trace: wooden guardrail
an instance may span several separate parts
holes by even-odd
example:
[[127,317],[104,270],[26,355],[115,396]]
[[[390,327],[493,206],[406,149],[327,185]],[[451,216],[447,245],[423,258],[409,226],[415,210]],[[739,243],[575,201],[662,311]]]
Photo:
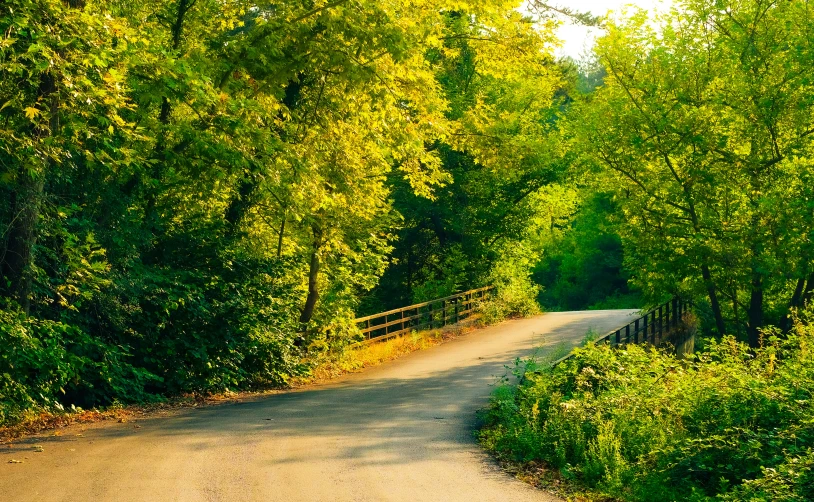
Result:
[[[675,298],[650,310],[642,316],[622,327],[609,332],[597,339],[596,343],[607,343],[613,346],[625,345],[632,343],[648,343],[657,347],[669,333],[677,327],[683,316],[690,306],[690,302],[677,298]],[[572,350],[569,354],[555,361],[552,365],[556,365],[574,356]]]
[[482,287],[453,295],[368,316],[357,318],[355,321],[365,337],[361,344],[381,341],[413,331],[438,328],[457,323],[465,319],[474,320],[480,316],[475,310],[475,302],[484,300],[493,290],[493,286]]

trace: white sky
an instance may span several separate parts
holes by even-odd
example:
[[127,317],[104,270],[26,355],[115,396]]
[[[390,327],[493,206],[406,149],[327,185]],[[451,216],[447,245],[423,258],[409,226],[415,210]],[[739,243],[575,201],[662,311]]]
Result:
[[[558,30],[558,35],[563,41],[563,46],[555,52],[559,56],[569,56],[576,59],[580,59],[582,55],[589,52],[597,35],[599,35],[599,30],[565,22]],[[588,11],[596,15],[605,15],[609,11],[615,11],[626,5],[634,5],[649,10],[660,7],[664,8],[665,4],[669,5],[669,0],[662,1],[658,0],[555,0],[550,3],[559,6],[565,6],[577,11]]]

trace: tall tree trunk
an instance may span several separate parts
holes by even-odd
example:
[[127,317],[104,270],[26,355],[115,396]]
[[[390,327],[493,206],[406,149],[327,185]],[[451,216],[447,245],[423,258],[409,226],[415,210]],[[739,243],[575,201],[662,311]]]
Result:
[[[710,269],[704,256],[701,268],[703,281],[706,288],[717,331],[719,336],[723,336],[726,332],[726,328],[722,314],[721,307],[718,299],[717,290],[712,278]],[[700,224],[698,214],[695,208],[695,202],[688,184],[682,183],[685,200],[688,206],[693,228],[696,234],[700,234]],[[671,163],[668,155],[665,155],[665,160],[672,172],[676,172]]]
[[308,293],[305,304],[302,311],[299,323],[306,324],[311,320],[317,302],[319,297],[318,284],[318,277],[320,265],[319,255],[317,246],[312,251],[309,269],[308,286]]
[[[161,130],[158,135],[155,147],[154,156],[155,161],[151,170],[151,176],[153,180],[161,180],[172,151],[167,145],[168,127],[171,121],[172,105],[168,96],[164,95],[161,102],[158,119],[161,126]],[[178,0],[173,22],[170,26],[170,31],[172,43],[170,52],[177,57],[181,46],[185,17],[189,10],[194,6],[195,0]],[[158,196],[154,187],[145,194],[145,206],[144,213],[149,231],[155,235],[159,228],[158,222],[160,218],[157,210]],[[142,189],[153,185],[149,183],[142,183]]]
[[[7,293],[17,301],[27,315],[30,311],[33,282],[34,249],[37,241],[40,207],[44,193],[44,181],[45,173],[30,174],[23,169],[18,173],[19,181],[14,194],[13,213],[14,217],[9,230],[8,244],[2,269],[3,275],[8,282]],[[36,127],[31,132],[32,136],[41,140],[54,134],[59,125],[59,97],[57,93],[57,83],[53,74],[45,73],[40,76],[38,91],[38,100],[49,103],[49,123],[47,129]]]
[[306,324],[311,320],[317,302],[319,297],[318,283],[320,264],[319,252],[322,245],[322,230],[314,224],[313,229],[314,239],[309,268],[308,285],[308,293],[305,304],[301,313],[300,324]]
[[251,207],[251,203],[252,197],[257,187],[257,183],[252,177],[247,177],[240,181],[237,192],[231,200],[225,212],[224,218],[227,225],[226,233],[228,237],[233,238],[238,235],[238,231],[243,220]]
[[40,211],[40,205],[44,189],[44,183],[41,176],[34,180],[27,174],[23,174],[23,178],[14,194],[13,213],[16,217],[11,225],[7,247],[3,264],[3,275],[8,282],[7,293],[17,301],[27,315],[30,311],[33,277],[34,249],[38,235],[37,229]]
[[814,301],[814,271],[809,276],[807,280],[806,290],[803,294],[800,306],[810,306],[811,302]]
[[758,347],[760,343],[760,328],[764,325],[763,306],[764,293],[762,282],[762,277],[757,271],[753,271],[753,275],[751,283],[752,288],[750,296],[750,302],[747,314],[748,318],[747,332],[750,346],[754,347]]
[[799,278],[794,291],[788,305],[787,311],[782,318],[780,324],[781,329],[785,332],[791,330],[791,310],[798,308],[802,305],[806,284],[806,278]]
[[739,320],[740,313],[738,307],[738,292],[737,287],[733,286],[731,290],[734,322],[736,333],[736,337],[740,339],[740,318]]
[[716,288],[711,276],[711,272],[707,264],[701,265],[702,275],[707,291],[717,330],[719,336],[723,336],[726,332],[725,324],[723,319]]
[[[757,199],[751,202],[753,213],[751,220],[751,252],[751,286],[750,301],[747,313],[747,331],[749,346],[757,348],[760,344],[760,330],[764,324],[764,316],[763,309],[764,303],[763,274],[760,270],[760,259],[764,251],[763,243],[759,234],[760,222],[760,213]],[[752,185],[756,191],[760,190],[761,185],[757,176],[753,174]],[[757,148],[753,145],[753,151]]]
[[285,209],[283,215],[281,224],[279,232],[277,247],[277,256],[276,254],[278,260],[281,258],[283,243],[285,229],[287,218],[287,209]]

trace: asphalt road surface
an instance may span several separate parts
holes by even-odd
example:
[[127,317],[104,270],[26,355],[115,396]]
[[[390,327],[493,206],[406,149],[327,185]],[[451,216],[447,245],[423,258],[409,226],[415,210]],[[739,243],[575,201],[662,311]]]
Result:
[[488,403],[489,395],[516,358],[549,354],[575,346],[591,328],[604,333],[631,320],[634,310],[553,313],[507,322],[473,332],[437,347],[414,353],[392,363],[301,390],[224,405],[185,410],[175,415],[123,423],[106,423],[62,429],[60,436],[44,435],[15,443],[12,448],[0,447],[0,501],[267,501],[553,501],[557,499],[505,474],[476,444],[477,411]]

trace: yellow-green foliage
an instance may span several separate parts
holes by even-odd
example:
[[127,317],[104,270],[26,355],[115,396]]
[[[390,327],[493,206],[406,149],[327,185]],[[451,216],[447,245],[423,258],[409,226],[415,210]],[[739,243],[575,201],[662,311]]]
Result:
[[[376,285],[387,265],[401,217],[393,206],[395,190],[426,201],[451,180],[448,152],[474,157],[524,191],[529,180],[545,180],[523,166],[546,167],[545,118],[560,80],[551,55],[552,23],[534,24],[516,9],[519,2],[499,0],[458,1],[298,0],[277,1],[163,0],[130,3],[117,0],[3,0],[0,4],[0,342],[0,424],[26,412],[110,405],[190,393],[201,394],[284,385],[307,370],[312,360],[352,338],[361,295]],[[453,82],[459,68],[471,68],[464,87]],[[503,212],[489,209],[489,223],[507,219]],[[516,189],[502,200],[516,200]]]
[[676,0],[672,9],[654,13],[633,9],[610,16],[594,53],[607,74],[602,85],[579,108],[570,124],[575,133],[573,147],[583,152],[586,163],[600,168],[601,174],[591,176],[603,190],[613,191],[622,213],[618,227],[634,283],[653,298],[680,285],[698,298],[707,296],[719,336],[747,325],[751,346],[758,344],[758,328],[784,316],[794,286],[787,283],[807,279],[812,272],[811,230],[814,226],[812,154],[814,150],[814,116],[812,112],[814,44],[811,2],[795,0],[781,2],[758,0]]
[[639,346],[616,349],[591,343],[575,351],[575,356],[554,368],[531,374],[519,388],[504,388],[495,394],[486,426],[479,435],[487,447],[517,461],[542,461],[599,496],[638,501],[711,500],[721,496],[727,500],[813,500],[814,483],[814,328],[810,317],[796,322],[793,332],[782,338],[773,330],[764,332],[764,345],[755,351],[727,336],[690,360],[680,361],[668,354]]
[[495,264],[489,276],[489,282],[495,288],[490,297],[478,305],[478,309],[481,314],[481,320],[486,324],[498,322],[508,317],[524,317],[540,313],[540,306],[536,299],[541,288],[530,279],[531,253],[525,253],[516,250],[512,252],[507,252],[502,259]]

